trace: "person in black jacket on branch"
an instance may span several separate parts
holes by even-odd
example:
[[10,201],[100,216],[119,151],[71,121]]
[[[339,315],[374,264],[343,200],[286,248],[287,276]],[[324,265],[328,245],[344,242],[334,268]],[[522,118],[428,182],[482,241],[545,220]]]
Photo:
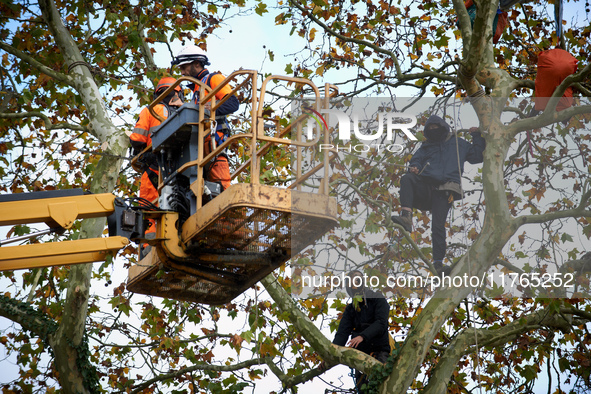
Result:
[[432,214],[432,236],[434,266],[440,276],[443,272],[448,275],[451,269],[443,264],[446,251],[446,234],[445,225],[449,211],[454,201],[464,198],[461,183],[461,176],[466,161],[472,164],[482,163],[486,143],[477,127],[470,128],[472,143],[460,138],[454,138],[449,125],[437,115],[431,115],[426,122],[424,132],[426,139],[410,160],[408,173],[402,176],[400,183],[400,201],[401,209],[400,216],[392,216],[391,220],[395,223],[400,225],[407,231],[412,231],[412,209],[430,210]]
[[[365,278],[362,272],[355,270],[348,274],[349,282],[346,287],[347,292],[352,298],[352,302],[346,306],[333,341],[336,345],[353,347],[367,354],[371,355],[379,361],[385,363],[391,350],[390,346],[388,329],[389,305],[381,293],[368,289],[365,285]],[[358,392],[363,392],[361,388],[366,381],[366,377],[360,371],[356,371],[355,379]]]

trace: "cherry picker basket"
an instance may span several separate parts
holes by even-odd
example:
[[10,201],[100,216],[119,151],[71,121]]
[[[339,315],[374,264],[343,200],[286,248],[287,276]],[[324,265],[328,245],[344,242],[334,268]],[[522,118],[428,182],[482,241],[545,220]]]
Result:
[[[164,121],[152,136],[152,150],[160,157],[161,169],[160,193],[172,183],[177,182],[177,191],[183,196],[194,196],[185,205],[190,206],[190,214],[187,218],[180,217],[178,212],[162,211],[150,214],[156,219],[157,226],[156,239],[149,241],[153,246],[150,253],[130,269],[127,287],[132,292],[206,304],[222,304],[230,301],[315,241],[337,224],[336,200],[329,196],[325,181],[315,194],[298,190],[302,182],[322,168],[327,172],[328,154],[324,155],[322,164],[305,174],[301,173],[301,158],[298,154],[295,178],[290,187],[283,188],[260,184],[260,157],[273,145],[304,147],[312,144],[301,142],[300,137],[289,139],[283,137],[289,133],[296,134],[293,127],[297,122],[269,137],[263,133],[263,103],[266,84],[271,80],[281,79],[310,85],[320,103],[319,90],[307,80],[272,76],[263,81],[260,97],[252,93],[252,128],[250,133],[238,133],[213,150],[207,157],[203,157],[203,141],[217,109],[224,101],[215,101],[215,92],[240,75],[244,75],[256,93],[256,71],[239,71],[231,75],[212,92],[206,85],[200,85],[200,104],[186,104]],[[248,140],[251,158],[233,174],[233,178],[249,169],[250,183],[234,183],[211,201],[203,204],[204,186],[203,167],[235,140]],[[211,103],[212,111],[208,114],[204,107],[207,102]],[[184,76],[176,84],[188,78],[194,83],[201,82]],[[244,81],[234,91],[244,86]],[[173,163],[166,169],[165,163]]]

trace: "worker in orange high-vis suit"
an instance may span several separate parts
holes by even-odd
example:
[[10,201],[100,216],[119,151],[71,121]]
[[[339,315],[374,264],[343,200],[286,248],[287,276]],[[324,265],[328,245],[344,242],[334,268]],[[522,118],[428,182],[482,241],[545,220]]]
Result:
[[[155,155],[151,153],[145,153],[139,161],[141,167],[143,171],[140,183],[140,197],[157,205],[158,201],[158,164]],[[151,137],[153,131],[162,123],[158,119],[151,114],[147,107],[141,111],[138,120],[130,137],[134,157],[146,148],[152,144]],[[183,94],[180,86],[176,86],[174,91],[162,100],[159,104],[154,107],[154,112],[166,119],[170,111],[180,107],[183,103]],[[165,77],[160,80],[154,92],[154,100],[177,80],[171,77]],[[148,227],[145,234],[146,239],[151,239],[155,238],[155,222],[150,218]],[[143,244],[140,253],[140,259],[144,257],[149,251],[151,247],[147,244]]]
[[[190,76],[200,80],[205,84],[214,89],[226,78],[220,73],[210,73],[205,67],[210,64],[207,54],[204,50],[197,46],[193,45],[189,45],[181,50],[172,61],[172,66],[178,65],[183,76]],[[230,129],[227,121],[226,116],[238,110],[239,106],[239,102],[236,96],[232,94],[216,111],[216,147],[225,141],[228,137]],[[229,187],[231,179],[227,155],[222,153],[206,166],[204,176],[207,181],[221,183],[223,189]],[[232,89],[227,84],[215,96],[218,101],[231,94]],[[211,138],[209,135],[205,138],[204,145],[204,157],[211,153]],[[194,92],[193,100],[197,104],[199,96],[199,85],[195,84],[192,88]]]

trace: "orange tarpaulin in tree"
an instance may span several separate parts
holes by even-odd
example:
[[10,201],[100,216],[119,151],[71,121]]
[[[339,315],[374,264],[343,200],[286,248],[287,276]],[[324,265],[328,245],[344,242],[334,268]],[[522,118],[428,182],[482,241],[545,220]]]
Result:
[[[537,74],[535,82],[535,110],[541,111],[545,110],[549,100],[557,86],[567,77],[577,71],[577,59],[569,53],[562,49],[556,48],[539,53]],[[564,110],[572,105],[573,87],[568,87],[556,107],[557,111]]]

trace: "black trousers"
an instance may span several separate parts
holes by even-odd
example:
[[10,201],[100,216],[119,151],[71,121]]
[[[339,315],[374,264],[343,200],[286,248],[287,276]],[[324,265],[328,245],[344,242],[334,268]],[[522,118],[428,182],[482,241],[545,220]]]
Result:
[[446,191],[436,190],[434,185],[419,175],[409,172],[402,176],[400,183],[400,203],[403,208],[415,208],[423,210],[431,211],[432,217],[431,230],[432,228],[433,258],[434,261],[441,261],[445,257],[446,249],[446,236],[445,225],[449,211],[452,205],[450,198],[451,192]]

